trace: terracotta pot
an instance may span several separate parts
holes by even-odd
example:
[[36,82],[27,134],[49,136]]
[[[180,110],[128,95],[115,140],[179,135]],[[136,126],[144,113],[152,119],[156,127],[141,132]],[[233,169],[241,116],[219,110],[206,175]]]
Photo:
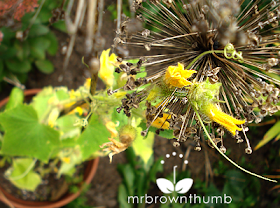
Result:
[[[0,200],[7,204],[7,205],[12,204],[14,207],[19,208],[59,208],[69,203],[75,199],[79,196],[82,190],[82,187],[79,188],[81,189],[77,192],[72,194],[67,194],[60,199],[60,200],[52,202],[48,202],[26,201],[16,198],[12,195],[8,193],[3,189],[2,189],[0,184],[0,190],[3,193],[0,192]],[[96,172],[98,166],[99,158],[96,158],[96,159],[89,161],[87,164],[86,170],[85,170],[83,183],[87,184],[91,184],[90,183],[94,176]],[[33,96],[37,94],[37,93],[41,91],[41,89],[32,89],[30,90],[25,90],[24,93],[25,97]],[[4,106],[8,101],[10,97],[8,97],[0,101],[0,108]]]

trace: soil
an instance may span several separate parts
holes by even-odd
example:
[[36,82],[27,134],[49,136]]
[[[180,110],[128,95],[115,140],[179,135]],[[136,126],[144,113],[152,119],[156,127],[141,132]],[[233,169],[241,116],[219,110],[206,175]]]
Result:
[[[67,177],[63,176],[59,178],[56,177],[57,173],[53,173],[45,174],[42,178],[42,183],[38,186],[34,192],[19,189],[13,185],[10,181],[5,178],[5,171],[10,167],[9,163],[5,163],[4,167],[0,168],[0,183],[2,188],[6,190],[8,193],[12,194],[17,198],[24,200],[31,201],[55,201],[57,200],[67,193],[67,192],[71,186],[75,186],[75,184],[71,183],[68,182]],[[73,178],[77,178],[77,180],[81,181],[83,176],[84,171],[86,166],[86,162],[76,167],[76,171],[73,175]],[[46,164],[43,168],[49,168]],[[35,166],[35,171],[38,164],[38,162]]]
[[[30,74],[26,86],[28,88],[41,88],[48,85],[57,86],[64,85],[74,89],[81,85],[89,75],[86,68],[81,62],[83,51],[84,38],[80,35],[77,39],[67,70],[63,71],[63,64],[64,56],[59,52],[53,57],[48,57],[53,63],[55,67],[55,71],[49,75],[43,74],[37,70],[33,70]],[[99,166],[90,187],[85,195],[87,199],[87,205],[97,207],[119,208],[117,199],[118,191],[118,187],[121,183],[122,179],[117,170],[118,164],[123,164],[127,162],[124,152],[114,156],[111,165],[108,157],[100,158]],[[165,139],[160,137],[156,137],[154,147],[155,160],[173,152],[185,154],[190,146],[191,147],[187,168],[191,173],[193,179],[199,178],[203,180],[209,179],[205,175],[205,165],[207,165],[205,157],[206,151],[211,165],[215,165],[221,159],[225,165],[234,169],[234,167],[223,158],[213,149],[206,145],[202,146],[202,151],[198,152],[193,150],[192,142],[187,142],[176,148],[173,145],[173,141]],[[244,154],[245,143],[236,144],[235,139],[229,136],[224,139],[224,146],[231,150],[230,158],[238,163],[243,155],[247,164],[251,164],[255,167],[251,171],[261,175],[265,168],[274,169],[279,168],[279,164],[276,164],[274,160],[268,159],[271,151],[278,151],[280,146],[280,142],[270,143],[249,155]],[[115,35],[115,24],[109,11],[105,9],[102,36],[106,39],[105,49],[109,48],[113,43],[113,39]],[[275,184],[261,180],[261,191],[259,198],[264,200],[259,207],[265,207],[268,201],[272,201],[276,198],[274,193],[269,191]],[[174,164],[178,165],[178,170],[182,169],[182,160],[178,157],[171,157],[164,165],[164,169],[163,173],[158,174],[157,177],[165,177],[172,173]],[[248,136],[253,148],[271,126],[266,126],[254,131],[249,131]],[[60,49],[69,41],[69,37],[65,34],[59,31],[53,30],[57,36],[60,45]],[[219,176],[214,175],[212,179],[217,185],[221,184],[223,180],[223,176]],[[156,184],[152,184],[149,193],[154,194],[161,194],[157,188]],[[106,9],[113,1],[107,0],[105,6]],[[99,79],[98,86],[100,88],[105,87]],[[0,202],[0,208],[6,208],[6,206]],[[5,94],[11,90],[9,86]]]

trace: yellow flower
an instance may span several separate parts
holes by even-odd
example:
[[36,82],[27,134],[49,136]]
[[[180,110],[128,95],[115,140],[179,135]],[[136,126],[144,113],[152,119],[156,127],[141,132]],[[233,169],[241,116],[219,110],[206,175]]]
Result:
[[116,63],[116,59],[117,57],[113,52],[109,57],[110,49],[108,49],[103,51],[100,57],[100,69],[99,74],[100,78],[104,81],[106,85],[111,86],[113,85],[114,81],[114,74],[113,76],[114,70],[114,63]]
[[83,108],[82,108],[78,106],[79,107],[77,107],[70,112],[69,111],[68,115],[71,114],[78,113],[79,116],[80,114],[80,117],[83,113]]
[[70,157],[63,157],[61,160],[66,163],[69,164],[70,164],[70,160],[71,161]]
[[[73,100],[76,99],[77,95],[77,94],[72,88],[71,91],[69,93],[69,99]],[[64,105],[65,109],[66,108],[70,107],[76,103],[77,102],[74,101],[70,102]]]
[[168,129],[169,129],[169,122],[165,120],[167,119],[170,119],[171,117],[171,115],[164,113],[163,112],[163,117],[159,118],[161,117],[157,117],[155,121],[150,125],[157,128]]
[[211,104],[210,104],[204,112],[211,120],[223,126],[230,132],[234,135],[236,134],[236,131],[240,131],[243,129],[235,125],[240,125],[245,123],[245,120],[239,120],[223,112],[222,111],[217,105]]
[[178,66],[169,66],[166,71],[164,78],[164,81],[167,86],[172,87],[176,87],[181,88],[192,84],[192,83],[186,80],[186,79],[191,77],[193,73],[198,73],[194,70],[184,70],[184,65],[180,63],[178,63]]

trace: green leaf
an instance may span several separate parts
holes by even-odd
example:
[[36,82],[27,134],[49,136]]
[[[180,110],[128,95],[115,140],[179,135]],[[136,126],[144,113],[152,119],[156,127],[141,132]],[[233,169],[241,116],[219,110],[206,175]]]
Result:
[[270,141],[275,137],[280,134],[280,121],[279,121],[275,123],[266,133],[263,138],[257,145],[254,149],[255,150],[256,150],[263,146]]
[[14,44],[15,49],[16,47],[17,53],[16,55],[19,60],[22,61],[28,57],[30,53],[30,49],[29,45],[27,41],[19,42],[21,41],[16,40]]
[[15,32],[14,32],[9,28],[5,27],[1,27],[0,30],[3,34],[4,34],[3,39],[1,42],[1,44],[6,43],[10,43],[11,39],[14,38],[15,38]]
[[64,20],[60,20],[56,22],[51,25],[56,29],[65,33],[68,33],[65,22]]
[[45,117],[46,117],[48,112],[51,110],[51,106],[48,103],[49,99],[54,96],[54,89],[50,86],[48,87],[46,87],[34,97],[31,103],[31,104],[35,110],[38,116],[38,119],[40,123]]
[[141,136],[141,132],[142,130],[139,126],[137,129],[137,136],[135,141],[134,141],[132,146],[134,150],[136,155],[141,157],[145,164],[145,166],[148,162],[150,158],[153,154],[154,135],[154,133],[149,131],[147,137],[143,138],[143,136]]
[[109,132],[103,124],[99,121],[98,116],[99,115],[92,115],[88,125],[85,130],[78,139],[76,143],[80,145],[83,160],[85,160],[90,157],[93,153],[100,149],[100,147],[99,146],[106,142],[108,142],[108,138],[110,137],[110,133]]
[[[60,175],[65,175],[72,176],[75,172],[75,165],[82,163],[82,159],[81,154],[76,147],[73,151],[66,157],[70,160],[69,161],[68,163],[62,160],[62,163],[59,169],[58,173],[58,177],[62,176]],[[61,155],[63,155],[63,151],[61,151]],[[69,154],[68,152],[67,154]]]
[[14,73],[14,74],[17,78],[19,81],[19,83],[25,83],[27,79],[28,78],[27,73]]
[[5,63],[9,70],[16,73],[25,73],[29,72],[32,68],[30,62],[27,60],[20,61],[18,58],[12,58],[14,59],[9,59],[5,61]]
[[35,61],[35,64],[38,69],[42,72],[46,74],[50,74],[51,73],[54,71],[54,67],[52,63],[53,62],[51,62],[48,60],[39,60]]
[[130,164],[120,164],[119,166],[118,164],[118,169],[121,173],[124,179],[124,182],[125,184],[129,195],[132,196],[134,195],[134,186],[133,188],[134,180],[136,179],[135,175],[134,170]]
[[137,188],[137,192],[135,193],[139,196],[142,196],[146,194],[149,191],[147,190],[149,186],[149,181],[147,181],[147,175],[143,168],[140,168],[136,170],[136,176],[137,180],[135,180],[135,184]]
[[62,101],[70,98],[69,91],[68,93],[68,88],[66,87],[59,87],[58,89],[58,87],[54,90],[56,91],[56,95],[59,101]]
[[55,55],[58,49],[58,42],[56,37],[54,33],[52,32],[50,32],[44,36],[50,41],[50,45],[47,50],[48,53],[53,56]]
[[[27,12],[29,13],[25,13],[23,17],[21,19],[22,26],[21,30],[23,31],[27,29],[30,23],[30,21],[34,14],[34,12]],[[36,19],[35,22],[36,24]]]
[[23,90],[20,89],[16,87],[15,86],[12,90],[12,91],[9,97],[9,100],[5,107],[5,110],[11,109],[21,104],[23,104],[24,98]]
[[[13,163],[12,167],[8,171],[8,172],[11,171],[13,172],[9,175],[8,174],[8,179],[18,188],[30,191],[34,191],[41,182],[41,178],[39,174],[38,174],[32,170],[28,171],[28,169],[33,165],[34,167],[34,163],[33,159],[29,158],[16,158],[18,159],[13,159]],[[27,170],[28,172],[26,173]]]
[[4,60],[7,59],[11,58],[15,56],[16,56],[17,52],[17,49],[14,47],[5,46],[5,45],[1,43],[0,48],[0,58]]
[[30,54],[33,58],[41,60],[44,60],[45,58],[45,50],[41,49],[43,48],[37,47],[31,47]]
[[[59,7],[60,5],[61,7],[62,2],[60,1],[46,0],[44,6],[42,6],[48,8],[48,10],[52,10]],[[64,9],[65,9],[67,4],[65,6],[64,4]]]
[[52,16],[52,14],[50,10],[45,6],[43,6],[37,18],[38,20],[39,18],[40,22],[45,23],[49,23],[49,18],[53,17]]
[[30,45],[30,52],[31,56],[35,58],[36,59],[44,60],[45,58],[45,52],[49,47],[51,43],[52,42],[45,37],[35,37],[37,38],[28,39],[28,41]]
[[4,129],[5,133],[3,140],[2,147],[2,152],[7,155],[14,156],[23,156],[34,157],[43,161],[47,163],[52,150],[55,146],[59,145],[59,132],[58,132],[50,127],[39,123],[37,114],[33,107],[29,105],[18,105],[17,107],[4,112],[0,114],[0,122]]
[[153,182],[156,181],[156,174],[159,172],[163,172],[163,165],[161,164],[161,160],[164,158],[159,158],[152,166],[149,172],[148,176],[148,180]]
[[[127,201],[128,194],[124,185],[125,184],[121,184],[118,189],[118,203],[119,201],[120,208],[131,208],[133,207],[133,203],[131,200],[130,203],[129,205]],[[134,199],[130,199],[132,200]]]
[[228,181],[228,183],[232,184],[233,186],[237,186],[242,189],[246,188],[247,184],[247,180],[245,176],[241,171],[237,170],[228,170],[225,175]]
[[235,203],[242,201],[244,197],[243,189],[239,187],[236,185],[234,185],[230,183],[226,183],[224,186],[223,191],[223,193],[231,197],[234,202],[235,200]]
[[128,123],[128,117],[123,113],[118,113],[116,109],[117,109],[117,107],[113,109],[112,114],[111,113],[112,118],[111,118],[113,123],[120,123],[120,125],[116,127],[116,129],[117,131],[121,129],[124,125]]
[[69,138],[73,138],[79,136],[81,132],[81,131],[80,127],[74,125],[79,117],[74,114],[69,114],[71,115],[66,115],[57,119],[56,124],[57,127],[60,132],[60,138],[61,140]]
[[[0,60],[0,78],[1,76],[2,75],[4,68],[4,64],[2,60]],[[0,80],[1,80],[2,79],[0,79]]]
[[44,25],[39,23],[40,24],[33,24],[31,28],[30,29],[29,33],[29,37],[35,37],[44,35],[48,33],[49,32],[49,28],[48,27]]

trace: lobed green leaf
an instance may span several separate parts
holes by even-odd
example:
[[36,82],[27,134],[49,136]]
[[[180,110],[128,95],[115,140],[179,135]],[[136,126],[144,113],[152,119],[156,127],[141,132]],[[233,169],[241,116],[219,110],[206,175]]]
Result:
[[22,156],[33,157],[43,161],[48,162],[50,156],[53,149],[60,144],[59,137],[59,132],[50,127],[43,124],[39,123],[37,114],[33,107],[29,105],[20,104],[16,107],[12,109],[5,111],[0,114],[0,122],[6,132],[3,138],[2,149],[2,153],[7,155],[14,156]]

